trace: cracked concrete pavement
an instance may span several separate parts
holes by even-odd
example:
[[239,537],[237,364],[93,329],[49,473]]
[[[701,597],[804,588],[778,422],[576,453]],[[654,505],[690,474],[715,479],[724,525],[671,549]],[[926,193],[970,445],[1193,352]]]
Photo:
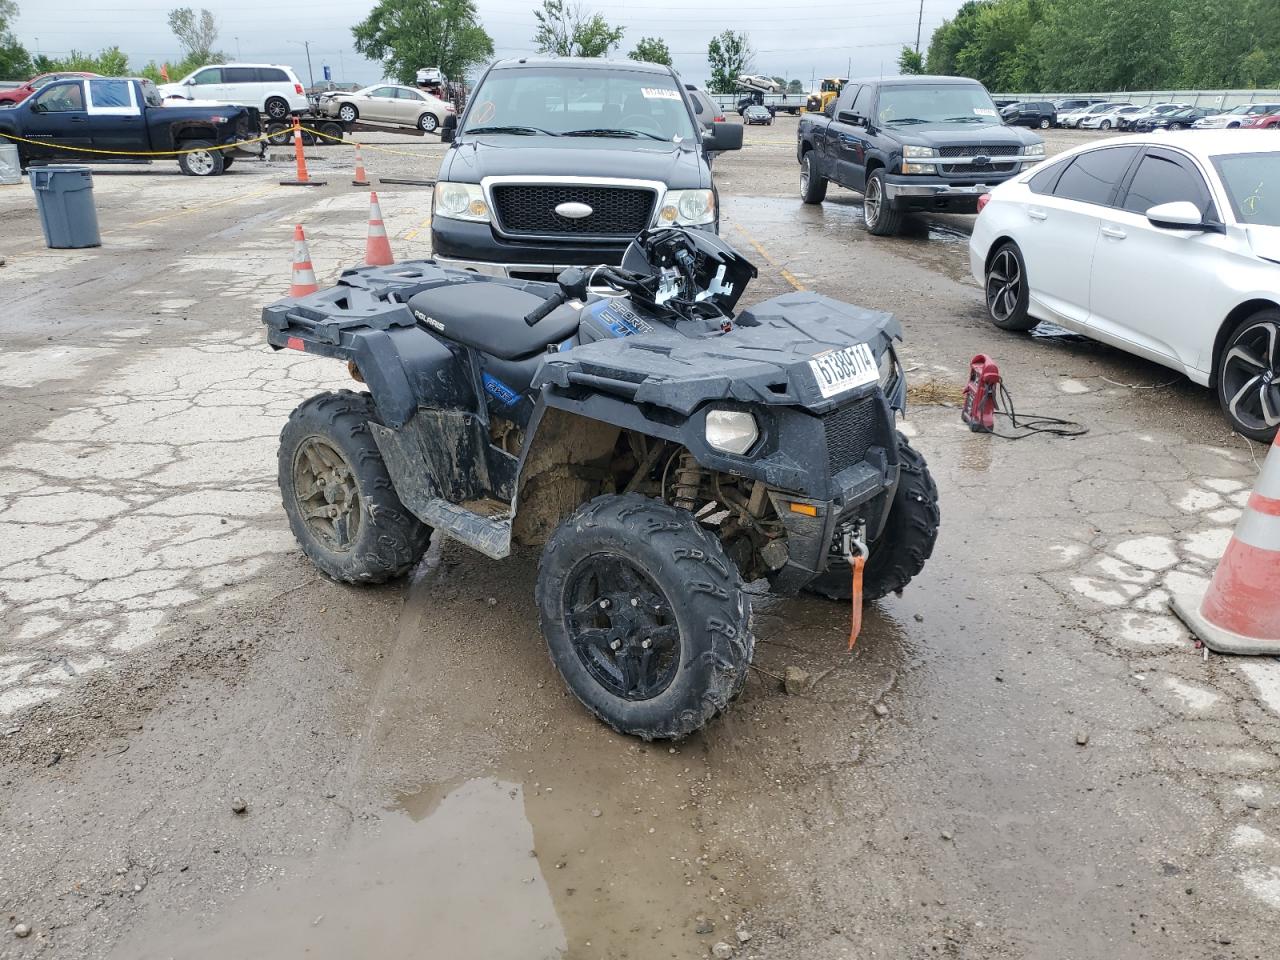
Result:
[[[755,596],[758,653],[744,699],[707,731],[671,748],[613,737],[565,696],[537,632],[530,550],[498,565],[439,539],[409,581],[360,591],[318,577],[292,543],[275,492],[275,438],[289,411],[309,394],[350,384],[339,364],[266,349],[257,314],[287,287],[292,224],[305,223],[322,284],[362,254],[368,194],[346,187],[345,154],[314,151],[325,189],[277,188],[283,168],[241,163],[224,179],[190,180],[164,168],[105,170],[94,176],[105,246],[92,252],[42,249],[28,186],[0,188],[0,386],[8,409],[0,444],[0,914],[33,935],[0,934],[0,957],[319,956],[702,957],[722,938],[742,957],[1261,958],[1280,949],[1280,661],[1201,656],[1165,605],[1170,590],[1210,575],[1265,453],[1226,431],[1210,394],[1153,365],[1071,336],[1018,337],[990,329],[965,264],[965,219],[914,220],[902,239],[869,238],[858,226],[858,197],[835,189],[820,209],[797,203],[789,121],[747,131],[748,150],[718,160],[726,236],[757,254],[762,274],[748,301],[801,285],[900,316],[910,382],[956,397],[972,353],[996,355],[1019,407],[1084,421],[1087,437],[1004,441],[967,432],[952,405],[913,405],[903,428],[928,458],[942,492],[943,529],[936,553],[918,582],[871,608],[856,651],[844,653],[847,609],[823,601]],[[391,186],[379,192],[397,256],[427,254],[428,192]],[[431,176],[442,147],[431,140],[403,147],[421,158],[366,152],[372,175]],[[778,679],[792,665],[819,679],[807,693],[786,696]]]

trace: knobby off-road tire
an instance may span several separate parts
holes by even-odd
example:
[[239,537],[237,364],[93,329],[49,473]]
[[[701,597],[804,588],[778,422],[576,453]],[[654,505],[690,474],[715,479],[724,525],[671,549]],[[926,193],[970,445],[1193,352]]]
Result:
[[[699,525],[691,514],[650,498],[630,494],[600,496],[580,507],[558,527],[542,553],[536,590],[541,626],[554,664],[569,688],[591,713],[616,731],[649,740],[681,738],[701,728],[724,710],[744,686],[752,654],[751,611],[737,566],[726,556],[719,541]],[[646,640],[654,645],[647,655],[638,648]]]
[[[405,508],[396,493],[368,424],[377,418],[370,395],[343,390],[311,397],[294,410],[282,431],[278,457],[278,481],[291,529],[307,557],[324,573],[342,582],[373,584],[396,578],[409,571],[423,555],[432,531]],[[308,515],[329,505],[340,508],[342,526],[332,521],[334,531],[326,532],[324,519]],[[311,483],[318,465],[330,468],[323,484]]]
[[805,152],[801,159],[801,197],[803,202],[807,204],[819,204],[823,202],[827,193],[828,181],[814,170],[813,157],[813,150]]
[[[912,448],[905,437],[899,433],[900,478],[891,511],[882,535],[871,544],[869,557],[864,570],[863,595],[864,602],[876,600],[902,589],[922,571],[933,550],[940,522],[940,514],[937,489],[923,456]],[[846,564],[833,564],[824,574],[809,584],[807,590],[832,599],[849,601],[852,591],[850,567]]]
[[886,194],[883,168],[877,168],[868,177],[864,193],[863,208],[864,223],[869,233],[876,236],[893,236],[900,232],[905,211],[894,206]]

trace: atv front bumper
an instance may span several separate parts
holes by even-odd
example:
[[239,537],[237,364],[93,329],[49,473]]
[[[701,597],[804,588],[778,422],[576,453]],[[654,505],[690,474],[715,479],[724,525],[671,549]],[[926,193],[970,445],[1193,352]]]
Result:
[[[877,391],[815,417],[787,418],[780,448],[785,451],[810,450],[809,476],[801,491],[789,485],[770,484],[769,498],[786,531],[787,562],[768,576],[774,591],[786,595],[794,594],[826,570],[833,558],[832,549],[844,528],[870,542],[881,536],[898,487],[900,459],[894,409],[883,393]],[[902,386],[900,377],[891,390],[896,403]],[[795,429],[802,424],[808,429],[804,435]],[[818,459],[825,453],[825,465]]]

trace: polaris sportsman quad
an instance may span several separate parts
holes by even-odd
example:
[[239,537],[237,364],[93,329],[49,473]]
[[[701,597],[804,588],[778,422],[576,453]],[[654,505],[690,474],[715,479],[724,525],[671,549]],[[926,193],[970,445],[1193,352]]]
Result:
[[891,343],[901,332],[894,318],[807,292],[790,293],[733,313],[756,268],[712,233],[669,228],[641,233],[619,267],[567,268],[553,284],[446,271],[428,260],[348,270],[334,288],[265,308],[269,344],[343,360],[368,392],[328,392],[296,408],[281,435],[278,477],[290,525],[302,548],[322,571],[340,581],[375,583],[405,574],[419,560],[436,529],[500,561],[518,544],[542,545],[535,597],[553,662],[574,694],[609,727],[648,739],[681,737],[707,724],[743,689],[752,655],[751,610],[742,585],[765,577],[779,594],[808,590],[836,598],[852,597],[851,560],[866,555],[865,600],[902,590],[931,554],[939,519],[936,490],[923,459],[895,429],[895,412],[904,409],[905,382]]

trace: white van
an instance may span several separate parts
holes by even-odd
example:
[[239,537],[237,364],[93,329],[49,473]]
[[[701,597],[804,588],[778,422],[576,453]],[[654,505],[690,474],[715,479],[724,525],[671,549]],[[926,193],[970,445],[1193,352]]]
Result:
[[201,67],[175,83],[159,85],[161,97],[214,102],[255,107],[272,120],[282,120],[294,113],[307,112],[309,105],[303,86],[291,67],[282,65],[233,63]]

